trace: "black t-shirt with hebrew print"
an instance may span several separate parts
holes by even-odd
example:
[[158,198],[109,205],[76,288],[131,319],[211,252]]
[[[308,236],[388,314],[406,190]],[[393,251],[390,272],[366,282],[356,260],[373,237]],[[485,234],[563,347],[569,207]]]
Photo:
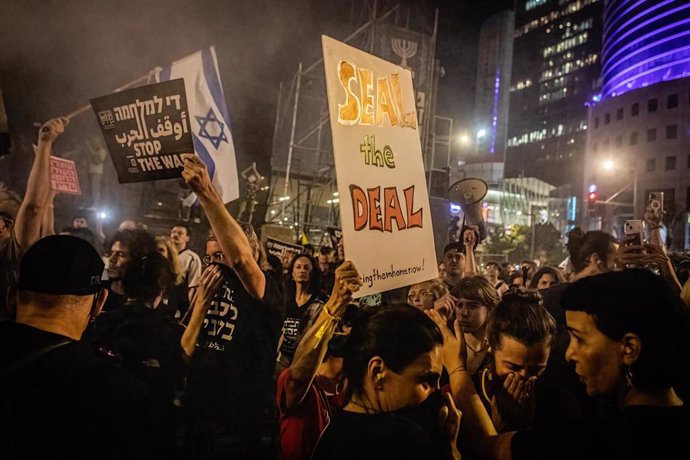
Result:
[[304,333],[313,323],[320,313],[325,302],[318,298],[317,294],[313,294],[302,306],[298,305],[294,298],[287,298],[285,304],[285,316],[283,321],[282,330],[283,340],[279,351],[281,357],[285,359],[287,366],[291,363],[298,345]]
[[265,273],[266,285],[264,296],[260,301],[250,296],[233,270],[225,266],[221,266],[224,282],[212,302],[205,319],[197,343],[197,348],[191,362],[188,380],[188,409],[192,417],[213,421],[222,425],[232,432],[250,432],[257,429],[273,414],[275,393],[272,376],[276,358],[277,343],[281,332],[282,316],[279,289],[273,278]]

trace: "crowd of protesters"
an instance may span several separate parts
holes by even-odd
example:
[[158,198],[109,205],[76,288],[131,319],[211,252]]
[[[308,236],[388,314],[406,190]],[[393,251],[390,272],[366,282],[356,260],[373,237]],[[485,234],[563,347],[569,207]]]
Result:
[[353,300],[362,283],[356,266],[344,258],[345,242],[296,255],[286,267],[266,254],[252,225],[236,221],[214,190],[204,163],[194,154],[183,154],[183,178],[198,199],[210,227],[202,257],[190,250],[191,228],[175,223],[167,235],[154,235],[133,220],[125,220],[110,238],[99,228],[91,232],[85,216],[76,216],[71,225],[55,235],[48,163],[53,144],[66,127],[65,119],[53,119],[41,127],[24,198],[4,191],[0,217],[0,392],[0,458],[322,459],[595,458],[678,458],[690,433],[690,414],[683,403],[690,394],[690,372],[682,360],[690,350],[690,283],[685,263],[666,254],[659,233],[661,217],[647,211],[648,242],[634,246],[600,231],[572,230],[568,235],[569,258],[558,267],[541,266],[527,259],[516,268],[492,262],[480,268],[474,256],[480,234],[474,228],[463,229],[462,240],[445,246],[438,277],[382,296]]

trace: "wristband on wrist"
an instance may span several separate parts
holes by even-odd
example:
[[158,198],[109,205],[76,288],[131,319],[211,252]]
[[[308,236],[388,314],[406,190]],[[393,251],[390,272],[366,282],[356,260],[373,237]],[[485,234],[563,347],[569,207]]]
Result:
[[339,318],[335,316],[324,306],[324,310],[329,317],[329,321],[324,322],[315,334],[316,342],[313,347],[314,349],[318,348],[323,339],[327,336],[330,341],[330,338],[335,331],[339,320]]
[[327,315],[328,316],[330,321],[339,322],[341,318],[337,316],[334,315],[328,308],[329,307],[324,306],[323,310]]

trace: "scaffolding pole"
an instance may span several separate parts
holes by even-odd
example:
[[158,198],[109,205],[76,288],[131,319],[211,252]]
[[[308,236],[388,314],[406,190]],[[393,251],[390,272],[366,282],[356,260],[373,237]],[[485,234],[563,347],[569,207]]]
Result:
[[294,141],[296,128],[296,121],[297,117],[302,71],[302,64],[300,61],[296,78],[295,93],[295,99],[293,107],[292,122],[291,132],[285,178],[284,191],[282,198],[282,205],[281,214],[284,215],[286,202],[286,198],[288,195],[290,171],[291,167]]
[[[428,78],[431,83],[428,88],[430,88],[425,109],[425,114],[421,131],[422,131],[422,138],[420,141],[424,156],[427,157],[426,152],[430,145],[429,121],[431,117],[431,105],[433,98],[433,80],[435,64],[435,57],[436,41],[438,22],[438,8],[435,11],[435,20],[431,43],[431,57],[428,71]],[[429,161],[428,170],[427,191],[431,192],[431,184],[432,172],[434,168],[435,156],[435,147],[432,139],[431,146],[431,151]],[[432,132],[432,136],[436,135]]]

